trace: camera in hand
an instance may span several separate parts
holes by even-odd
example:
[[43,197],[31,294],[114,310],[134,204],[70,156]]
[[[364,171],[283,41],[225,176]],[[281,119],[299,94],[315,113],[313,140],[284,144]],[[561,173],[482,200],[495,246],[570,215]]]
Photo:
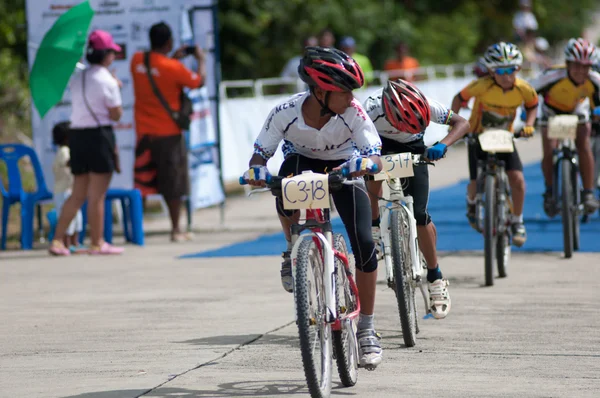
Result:
[[186,46],[185,49],[185,54],[188,55],[194,55],[196,51],[196,47],[194,46]]

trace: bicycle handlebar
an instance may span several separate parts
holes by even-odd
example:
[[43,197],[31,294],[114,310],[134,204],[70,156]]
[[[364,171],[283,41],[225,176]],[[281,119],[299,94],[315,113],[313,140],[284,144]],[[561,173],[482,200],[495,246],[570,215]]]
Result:
[[[329,177],[329,185],[333,185],[343,183],[347,178],[351,174],[348,168],[345,167],[339,170],[335,170],[328,173]],[[285,177],[267,175],[265,181],[268,188],[273,189],[277,189],[281,187],[281,182]],[[239,177],[239,185],[248,185],[248,183],[243,177]],[[376,173],[379,167],[375,164],[369,171],[371,173]]]

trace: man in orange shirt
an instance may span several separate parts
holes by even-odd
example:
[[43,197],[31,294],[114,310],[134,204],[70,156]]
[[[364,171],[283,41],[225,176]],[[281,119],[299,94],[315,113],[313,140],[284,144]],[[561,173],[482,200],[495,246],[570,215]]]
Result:
[[395,48],[396,54],[396,58],[390,59],[385,62],[384,69],[388,74],[390,80],[394,80],[400,78],[404,80],[413,81],[414,79],[414,70],[420,67],[419,63],[415,58],[408,56],[409,50],[408,45],[403,41],[397,43]]
[[[189,181],[187,161],[187,152],[182,130],[158,98],[150,82],[145,64],[145,53],[139,52],[133,55],[130,68],[133,79],[135,101],[134,110],[137,138],[135,169],[135,187],[141,190],[143,196],[154,193],[160,193],[164,198],[168,206],[172,224],[171,241],[178,241],[182,239],[179,224],[182,197],[189,194]],[[205,80],[205,67],[204,54],[200,48],[179,48],[171,58],[167,55],[173,51],[173,39],[170,27],[162,22],[151,26],[150,35],[151,50],[149,54],[150,70],[157,89],[172,110],[179,111],[181,107],[180,94],[185,86],[192,89],[201,87]],[[193,55],[198,61],[197,72],[189,71],[179,60],[187,55]]]

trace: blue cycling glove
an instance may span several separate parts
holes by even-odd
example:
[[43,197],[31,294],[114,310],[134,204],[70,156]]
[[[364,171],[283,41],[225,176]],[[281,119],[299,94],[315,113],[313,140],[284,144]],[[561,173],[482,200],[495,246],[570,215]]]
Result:
[[600,105],[599,107],[595,107],[593,110],[593,115],[596,116],[600,116]]
[[435,161],[441,159],[446,154],[447,150],[447,146],[443,143],[437,142],[431,147],[426,150],[425,156],[427,159]]

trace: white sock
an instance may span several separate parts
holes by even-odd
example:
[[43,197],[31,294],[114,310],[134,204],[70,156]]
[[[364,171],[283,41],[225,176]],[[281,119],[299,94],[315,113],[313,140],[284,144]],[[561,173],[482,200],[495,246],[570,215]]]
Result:
[[288,241],[286,240],[287,245],[286,250],[287,251],[291,251],[292,249],[292,245],[291,241]]
[[473,205],[477,203],[476,199],[470,199],[467,195],[466,200],[469,205]]
[[370,329],[374,329],[374,315],[366,315],[362,313],[359,314],[358,328],[359,330]]
[[511,214],[511,222],[514,223],[523,223],[523,216],[522,214],[520,215]]

